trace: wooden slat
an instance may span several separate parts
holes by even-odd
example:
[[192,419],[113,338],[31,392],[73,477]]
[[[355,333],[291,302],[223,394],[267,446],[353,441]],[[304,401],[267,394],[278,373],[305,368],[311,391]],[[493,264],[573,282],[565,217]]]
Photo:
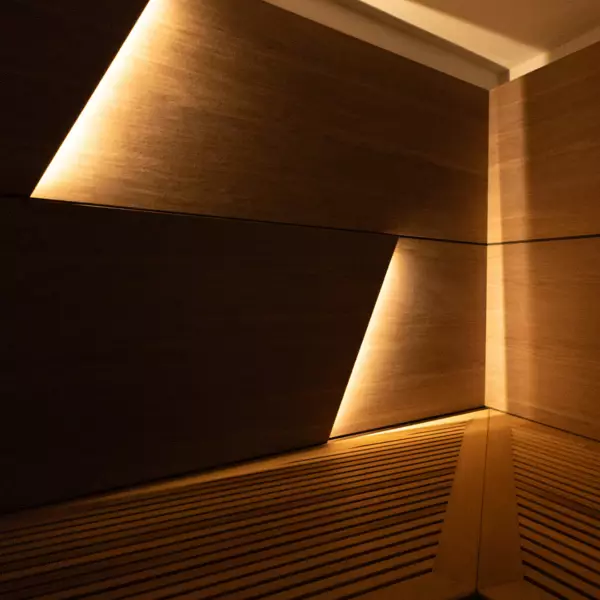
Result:
[[597,507],[598,493],[581,491],[576,487],[558,481],[554,478],[547,477],[543,474],[538,473],[532,468],[526,468],[517,463],[515,469],[516,473],[515,477],[517,486],[522,487],[534,488],[543,494],[546,490],[549,494],[566,497],[571,501],[587,506],[592,510]]
[[563,534],[570,535],[579,541],[589,546],[592,552],[600,550],[600,539],[597,533],[585,523],[578,520],[571,519],[562,514],[560,514],[550,508],[543,509],[538,507],[534,509],[524,506],[519,506],[519,513],[525,518],[537,524],[541,524],[553,530]]
[[510,417],[492,411],[490,418],[488,437],[480,552],[478,581],[479,589],[485,594],[488,590],[514,582],[522,581],[523,573],[520,552],[520,542],[511,447]]
[[[12,515],[9,520],[0,520],[0,532],[10,533],[13,540],[66,527],[72,529],[82,523],[98,521],[98,517],[102,516],[102,522],[114,515],[121,517],[130,513],[137,515],[186,500],[219,496],[226,490],[232,491],[232,497],[255,493],[255,486],[260,486],[262,492],[271,487],[286,487],[298,480],[305,482],[326,473],[330,476],[339,472],[348,465],[357,466],[373,458],[372,453],[377,453],[377,458],[392,454],[396,460],[402,460],[422,454],[423,447],[433,451],[460,443],[465,424],[460,423],[451,427],[429,427],[430,433],[417,430],[406,434],[400,439],[361,444],[352,439],[337,441],[333,444],[293,455],[303,454],[310,457],[296,460],[286,456],[250,463],[245,466],[215,471],[199,476],[173,480],[166,486],[155,485],[152,493],[144,493],[145,488],[135,488],[124,493],[115,493],[108,496],[94,497],[28,512]],[[231,474],[223,482],[223,473]],[[336,451],[327,451],[334,446]]]
[[[517,520],[517,525],[501,523],[503,512],[487,513],[489,519],[497,519],[500,524],[493,536],[487,537],[486,510],[492,500],[486,488],[480,570],[480,591],[484,597],[493,600],[548,600],[559,598],[578,600],[595,600],[600,593],[600,491],[597,486],[598,469],[592,465],[600,465],[600,444],[518,418],[492,413],[492,422],[501,423],[504,452],[500,458],[504,473],[511,473],[509,486],[493,487],[491,493],[501,494],[511,503],[510,512]],[[496,568],[507,564],[506,549],[502,541],[508,536],[500,527],[509,526],[512,543],[510,550],[513,569],[512,581],[484,586],[490,563]],[[492,479],[498,468],[488,455],[486,477]],[[491,431],[489,446],[493,450],[494,436]]]
[[[300,597],[344,598],[414,588],[415,598],[423,597],[424,589],[439,591],[438,599],[459,598],[459,591],[472,591],[459,583],[414,586],[415,581],[432,573],[449,500],[452,496],[455,514],[460,507],[461,492],[452,486],[458,459],[462,465],[461,482],[474,462],[465,453],[477,453],[483,419],[479,418],[474,426],[466,425],[472,417],[464,416],[462,424],[360,438],[332,443],[331,447],[297,462],[284,458],[280,467],[263,472],[267,487],[261,486],[260,471],[252,470],[233,478],[205,479],[208,497],[203,499],[203,482],[192,478],[188,487],[177,485],[172,496],[160,485],[130,496],[107,497],[91,502],[74,502],[73,530],[68,529],[68,511],[31,511],[14,518],[26,533],[8,527],[11,518],[4,519],[4,536],[0,565],[0,595],[16,600],[38,597],[54,600],[82,597],[120,598],[222,597],[251,598],[265,595],[283,600]],[[459,533],[457,514],[453,526],[444,530],[445,541]],[[471,431],[469,442],[462,443],[465,431]],[[46,528],[42,517],[45,513],[49,521]],[[159,493],[152,503],[152,489]]]
[[550,435],[541,431],[539,426],[534,423],[529,423],[513,429],[515,440],[525,441],[526,440],[533,441],[538,445],[552,448],[553,452],[559,452],[564,455],[572,457],[576,456],[578,460],[585,459],[592,461],[597,461],[597,446],[595,442],[584,438],[574,437],[565,432],[559,431],[553,431]]
[[[514,421],[514,454],[522,551],[526,581],[554,597],[596,599],[600,593],[600,488],[593,484],[592,474],[596,465],[596,484],[600,462],[600,444],[579,441],[577,437],[543,428],[538,425],[521,423]],[[578,483],[585,472],[583,483]]]
[[572,549],[560,541],[549,538],[533,533],[526,534],[522,531],[521,536],[523,549],[539,556],[545,560],[552,562],[558,562],[566,568],[575,572],[580,576],[591,581],[595,584],[600,586],[600,571],[597,570],[600,566],[600,562],[590,557],[586,554],[582,554]]
[[517,493],[518,503],[524,510],[532,510],[538,513],[549,513],[553,514],[555,519],[561,519],[570,522],[570,526],[577,527],[575,526],[584,527],[592,532],[595,529],[600,529],[600,524],[594,514],[588,515],[581,510],[581,505],[574,509],[566,503],[561,502],[562,498],[542,496],[524,489],[519,489]]
[[[564,468],[568,463],[560,463],[554,460],[549,456],[538,459],[532,457],[530,453],[515,445],[514,450],[514,455],[515,463],[517,464],[526,459],[528,467],[545,476],[549,476],[556,480],[556,473],[557,469]],[[586,491],[592,493],[600,491],[600,483],[591,469],[587,476],[580,470],[572,470],[572,463],[569,467],[568,476],[561,472],[560,479],[564,484],[571,486],[576,490]]]
[[[339,549],[358,547],[364,542],[379,538],[386,538],[398,533],[403,534],[404,538],[433,534],[439,532],[443,518],[443,508],[438,513],[408,521],[400,519],[396,520],[392,514],[377,528],[371,521],[358,528],[350,523],[348,529],[342,528],[332,533],[323,532],[323,528],[315,527],[303,538],[288,536],[283,547],[279,544],[255,550],[251,553],[230,550],[229,554],[213,552],[205,558],[194,556],[187,558],[178,553],[176,557],[165,555],[149,563],[141,563],[144,568],[135,570],[135,564],[105,569],[101,563],[97,572],[86,571],[83,576],[74,577],[70,574],[70,589],[62,594],[82,594],[100,590],[107,587],[117,587],[134,584],[151,589],[156,586],[155,579],[160,577],[161,583],[167,585],[183,581],[202,581],[203,585],[229,578],[232,571],[239,577],[294,562],[325,560],[330,552]],[[64,583],[58,579],[41,587],[41,582],[36,582],[36,593],[50,593],[64,588]],[[62,598],[60,592],[55,598]]]
[[[393,582],[413,576],[426,574],[430,572],[432,567],[432,562],[435,557],[436,546],[431,545],[418,550],[410,551],[405,553],[397,548],[393,551],[389,551],[379,554],[373,553],[365,563],[347,561],[338,571],[331,573],[328,568],[320,574],[329,575],[327,579],[312,582],[300,588],[303,594],[328,593],[333,589],[344,586],[343,591],[347,593],[362,587],[370,586],[374,576],[388,575]],[[296,597],[298,588],[292,583],[293,587],[276,594],[271,594],[271,598],[282,600]],[[241,599],[253,597],[241,595]]]
[[[230,547],[232,538],[238,543],[249,543],[255,535],[262,541],[270,540],[281,535],[281,523],[273,523],[266,519],[261,525],[245,529],[243,541],[234,529],[210,532],[202,531],[191,531],[175,535],[165,536],[149,542],[139,543],[134,540],[134,544],[107,551],[97,552],[90,548],[90,553],[67,560],[62,560],[56,556],[55,563],[65,567],[85,564],[101,560],[105,561],[114,557],[131,555],[135,553],[136,557],[144,556],[146,552],[171,552],[186,546],[197,547],[198,540],[203,541],[207,538],[212,542],[216,541],[223,542],[226,547]],[[306,511],[299,515],[289,515],[285,520],[286,527],[308,531],[313,527],[319,525],[319,518],[327,522],[339,515],[342,508],[355,505],[363,512],[373,513],[374,509],[389,506],[394,494],[367,500],[358,496],[345,504],[339,503],[326,509],[321,508],[319,517],[315,516],[313,511]],[[445,504],[449,495],[449,489],[446,493],[442,492],[427,499],[401,504],[390,504],[395,507],[398,518],[402,518],[404,512],[408,518],[419,517],[421,509],[436,508]],[[0,581],[51,571],[53,565],[40,565],[12,573],[0,573]],[[356,516],[350,512],[344,512],[342,520]],[[223,535],[223,539],[213,537],[219,533]]]
[[534,442],[527,442],[519,441],[514,448],[514,452],[517,457],[521,456],[525,453],[529,453],[529,457],[533,454],[549,467],[564,470],[566,467],[571,475],[581,481],[591,482],[595,481],[596,472],[595,468],[591,465],[582,464],[581,461],[573,462],[570,458],[561,456],[552,450],[544,447]]
[[[219,503],[217,499],[207,506],[199,499],[191,498],[185,502],[161,504],[152,510],[131,508],[129,516],[122,516],[121,511],[115,511],[80,526],[80,520],[73,520],[73,526],[65,523],[61,529],[43,529],[27,536],[17,536],[11,535],[0,544],[0,556],[8,551],[13,553],[16,548],[23,550],[29,545],[33,545],[37,548],[65,541],[87,535],[96,530],[102,529],[102,535],[106,535],[113,531],[125,531],[129,528],[134,528],[143,520],[146,526],[151,523],[168,522],[172,523],[195,516],[207,515],[213,520],[221,514],[232,514],[232,509],[243,508],[244,515],[250,507],[255,505],[263,511],[276,500],[278,504],[292,498],[295,503],[303,497],[312,498],[319,487],[328,482],[327,488],[330,492],[343,493],[356,488],[349,483],[355,482],[362,488],[372,485],[373,474],[368,478],[368,472],[360,471],[352,474],[352,478],[344,479],[340,482],[342,486],[332,487],[341,478],[331,475],[328,480],[318,480],[308,487],[299,485],[297,490],[291,487],[273,496],[265,492],[260,499],[256,497],[256,491],[248,493],[241,500],[236,496],[234,501]],[[395,482],[399,473],[404,473],[404,467],[382,469],[380,465],[375,465],[377,472],[375,483],[379,481],[382,475],[387,475],[386,481]],[[424,487],[424,482],[418,478],[414,483],[407,482],[403,484],[407,489]],[[444,480],[444,475],[436,475],[436,483]],[[445,464],[441,462],[440,466],[442,471],[446,469]]]
[[482,411],[470,421],[465,432],[444,525],[434,569],[435,573],[464,584],[465,593],[475,593],[477,586],[478,565],[487,443],[489,415],[486,411]]
[[551,543],[559,545],[562,551],[568,553],[576,553],[580,560],[587,564],[591,565],[598,562],[597,554],[600,549],[600,542],[595,549],[594,546],[585,544],[581,538],[573,535],[573,532],[567,529],[566,533],[561,533],[557,527],[550,527],[540,522],[540,519],[533,520],[522,514],[519,519],[522,537],[533,537],[534,539],[549,540]]
[[[417,509],[411,513],[403,513],[392,505],[383,510],[370,511],[368,507],[359,515],[352,513],[343,518],[333,519],[314,518],[314,525],[304,529],[289,531],[283,535],[258,539],[242,538],[237,546],[229,544],[215,544],[199,553],[194,543],[183,544],[167,552],[160,548],[152,551],[88,563],[68,570],[70,587],[99,588],[102,581],[105,587],[139,581],[169,574],[180,569],[226,570],[277,559],[293,558],[296,553],[313,554],[316,545],[332,543],[336,540],[347,541],[369,534],[374,535],[382,534],[390,528],[397,526],[413,530],[442,522],[445,508],[445,499],[441,498],[438,502]],[[27,585],[48,593],[64,590],[64,583],[61,570],[57,569],[36,575],[27,575]],[[14,580],[5,586],[5,590],[22,590],[23,581]]]
[[548,554],[539,551],[534,554],[524,549],[523,560],[525,571],[525,579],[533,583],[543,582],[548,589],[562,594],[567,589],[573,590],[568,595],[568,597],[576,597],[587,598],[590,600],[596,600],[600,592],[600,586],[586,580],[581,573],[580,568],[577,573],[571,570],[569,561],[560,560],[560,566],[542,557],[543,554]]
[[[377,543],[369,543],[325,556],[319,556],[313,560],[304,559],[284,567],[276,567],[266,572],[259,572],[250,577],[239,576],[235,570],[229,573],[228,581],[213,586],[210,580],[196,580],[184,585],[169,587],[158,593],[153,589],[148,590],[148,597],[159,598],[187,594],[191,597],[195,594],[217,594],[234,595],[238,598],[251,598],[260,595],[287,597],[287,590],[305,593],[309,590],[318,591],[320,587],[336,586],[337,582],[344,584],[345,580],[359,577],[362,573],[371,574],[389,568],[402,574],[403,567],[409,567],[413,564],[422,570],[424,561],[426,571],[430,571],[429,561],[435,556],[436,544],[439,533],[439,529],[432,534],[415,539],[407,538],[404,542],[400,536],[396,542],[393,538]],[[117,596],[107,596],[112,600]]]
[[551,598],[563,598],[566,600],[596,600],[582,595],[576,591],[544,573],[534,570],[529,567],[525,567],[525,573],[527,578],[527,582],[533,589],[537,590],[538,597],[548,600]]
[[[272,515],[307,514],[314,503],[320,501],[323,506],[339,505],[343,506],[345,502],[360,496],[363,500],[376,497],[376,492],[339,494],[340,501],[330,500],[326,494],[315,494],[298,507],[286,503],[254,513],[229,514],[223,519],[208,519],[182,518],[180,522],[167,522],[158,526],[145,522],[141,525],[144,531],[144,539],[161,539],[161,535],[172,535],[177,532],[203,527],[210,527],[212,531],[225,530],[244,522],[244,527],[259,523],[271,523]],[[127,540],[130,532],[119,529],[112,533],[105,534],[102,530],[90,532],[86,535],[73,539],[64,540],[59,538],[52,544],[46,544],[63,555],[77,555],[80,548],[86,553],[87,541],[91,536],[96,545],[106,547],[118,547],[123,540]],[[450,484],[441,482],[424,488],[403,490],[400,494],[395,495],[415,501],[438,494],[448,488]],[[47,558],[49,549],[35,545],[27,549],[17,548],[8,552],[8,556],[14,556],[14,551],[18,550],[18,559],[21,563],[39,556]],[[395,486],[394,480],[383,480],[363,486],[368,489],[379,489]]]

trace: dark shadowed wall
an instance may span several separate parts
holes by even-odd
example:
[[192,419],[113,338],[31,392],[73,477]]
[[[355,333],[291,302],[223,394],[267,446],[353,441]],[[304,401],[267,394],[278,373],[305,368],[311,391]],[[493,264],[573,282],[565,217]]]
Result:
[[[327,441],[395,246],[410,261],[413,277],[403,282],[398,304],[386,310],[394,326],[373,359],[386,374],[358,398],[347,433],[479,406],[483,403],[483,281],[481,258],[486,235],[488,92],[292,15],[258,0],[152,0],[34,192],[41,200],[27,200],[28,186],[0,183],[0,192],[17,191],[22,198],[2,198],[2,259],[9,263],[3,314],[11,316],[3,358],[3,400],[8,409],[2,424],[2,476],[7,485],[1,508],[7,510],[188,472]],[[56,133],[29,137],[6,136],[5,153],[21,143],[19,167],[30,168],[24,182],[39,170],[40,147],[49,159],[74,110],[72,105],[59,121],[53,109],[43,112]],[[35,94],[39,76],[35,60],[23,64],[21,95]],[[68,68],[56,70],[55,85],[68,85],[71,76]],[[75,11],[70,25],[82,28]]]
[[0,465],[3,481],[0,510],[50,501],[326,442],[394,245],[394,239],[384,235],[143,212],[4,198],[0,204],[0,253],[4,274],[2,304],[7,321],[0,352],[3,417],[0,423]]
[[82,2],[75,0],[3,0],[0,45],[0,78],[2,82],[0,97],[0,194],[31,194],[43,173],[136,21],[148,0],[112,0],[101,2]]

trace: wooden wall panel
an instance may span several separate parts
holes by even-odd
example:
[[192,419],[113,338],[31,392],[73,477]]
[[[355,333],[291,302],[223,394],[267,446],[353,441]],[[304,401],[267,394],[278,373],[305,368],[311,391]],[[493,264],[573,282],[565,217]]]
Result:
[[486,248],[474,245],[400,239],[398,243],[332,432],[334,436],[344,435],[483,406],[484,399],[485,315]]
[[489,242],[595,234],[600,234],[600,203],[598,199],[600,184],[600,114],[598,107],[600,99],[600,43],[491,91],[490,192]]
[[31,194],[43,173],[131,29],[148,0],[106,0],[102,2],[81,2],[77,0],[3,0],[0,28],[0,77],[2,84],[0,101],[0,194]]
[[488,270],[490,278],[488,301],[488,340],[486,405],[576,433],[600,439],[600,329],[600,312],[597,307],[600,296],[600,237],[594,238],[493,246],[489,248]]
[[35,192],[40,197],[244,218],[406,234],[415,236],[485,241],[487,178],[488,92],[256,0],[154,0],[151,13],[143,15],[143,33],[111,75]]
[[0,354],[0,394],[4,406],[0,426],[0,510],[10,510],[319,443],[326,442],[396,241],[391,236],[177,215],[2,198],[0,240],[3,278],[2,313],[6,317]]

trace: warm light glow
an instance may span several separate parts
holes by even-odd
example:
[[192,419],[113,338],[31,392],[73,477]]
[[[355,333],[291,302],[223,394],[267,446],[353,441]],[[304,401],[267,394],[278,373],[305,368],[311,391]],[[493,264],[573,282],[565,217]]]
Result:
[[[528,347],[531,336],[528,245],[524,244],[516,253],[512,251],[512,246],[502,245],[488,246],[487,255],[486,359],[485,372],[485,406],[510,413],[510,397],[517,382],[522,394],[527,397],[535,390],[533,357],[523,349]],[[488,193],[488,241],[494,243],[504,241],[503,220],[504,205],[511,203],[510,213],[516,216],[511,224],[511,239],[528,240],[531,236],[529,225],[529,165],[527,161],[515,161],[514,156],[528,157],[526,98],[526,86],[523,81],[511,82],[511,103],[507,102],[505,97],[500,98],[501,91],[492,92],[490,107],[490,131]],[[510,377],[515,377],[512,365],[520,363],[519,383]],[[501,124],[509,123],[509,133],[501,130]],[[505,178],[510,179],[510,189],[505,183]],[[511,280],[507,286],[507,276]]]
[[[425,421],[377,431],[364,433],[359,433],[356,437],[365,438],[369,438],[377,436],[384,436],[407,432],[420,429],[424,429],[463,422],[475,418],[479,418],[483,410],[476,410],[471,412],[447,417],[437,418],[434,417]],[[341,442],[349,438],[342,438],[339,440],[330,440],[329,443],[333,444]],[[354,440],[356,436],[350,436]]]
[[486,405],[504,411],[507,407],[507,375],[506,352],[506,328],[505,305],[504,270],[503,260],[504,246],[488,246],[487,253],[487,297],[486,320],[486,359],[485,390]]
[[[487,251],[486,321],[485,396],[485,406],[494,406],[500,410],[506,410],[506,336],[504,286],[503,246],[488,246]],[[500,103],[495,91],[490,98],[489,164],[488,177],[488,242],[497,242],[502,240],[502,198],[501,141],[499,134],[500,120]]]
[[355,415],[363,411],[365,403],[369,401],[366,391],[371,381],[379,379],[379,369],[387,367],[381,359],[381,354],[376,355],[374,351],[376,347],[380,349],[383,341],[389,336],[398,334],[393,330],[395,321],[389,319],[389,315],[397,315],[399,304],[398,299],[400,293],[410,291],[406,285],[406,265],[401,254],[398,244],[391,260],[350,378],[331,433],[331,437],[345,434],[348,426],[354,419]]
[[[138,68],[144,56],[148,55],[151,49],[153,55],[159,56],[169,42],[166,35],[162,35],[163,26],[171,20],[174,3],[169,0],[150,0],[140,17],[96,89],[33,192],[33,196],[46,198],[69,199],[70,185],[84,165],[89,173],[91,168],[87,161],[92,148],[111,143],[114,155],[119,150],[118,144],[127,125],[126,120],[114,118],[121,102],[128,100],[134,86],[144,85],[144,77],[139,78]],[[88,185],[93,189],[94,183],[94,168]]]

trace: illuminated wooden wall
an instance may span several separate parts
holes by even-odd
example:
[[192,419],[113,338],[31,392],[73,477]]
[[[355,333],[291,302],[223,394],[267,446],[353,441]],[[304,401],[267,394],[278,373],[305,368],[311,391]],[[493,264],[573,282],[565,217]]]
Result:
[[[4,358],[3,396],[9,409],[2,423],[2,477],[10,483],[2,508],[12,509],[325,442],[330,433],[391,257],[408,267],[390,296],[380,292],[377,309],[394,328],[369,337],[375,376],[351,404],[350,419],[335,425],[339,435],[483,405],[484,314],[488,115],[488,92],[305,20],[258,0],[152,0],[35,190],[36,201],[28,200],[42,155],[48,160],[75,119],[74,104],[64,106],[38,85],[47,67],[42,58],[21,64],[19,95],[36,100],[49,124],[30,137],[16,135],[26,117],[17,111],[2,149],[28,171],[16,180],[8,167],[0,176],[2,259],[13,265],[3,299],[5,313],[13,316]],[[98,31],[65,0],[52,5],[27,3],[32,15],[53,15],[81,46],[82,63]],[[52,72],[54,87],[86,95],[66,57]],[[111,23],[122,23],[120,42],[139,5],[118,2],[111,9]],[[47,38],[29,38],[29,57],[45,53]],[[105,50],[93,73],[97,81],[119,44]],[[27,37],[27,19],[15,22],[18,36]]]
[[125,46],[35,191],[35,196],[65,200],[374,231],[405,235],[485,242],[488,108],[486,91],[361,42],[257,0],[152,0]]
[[488,284],[487,405],[547,424],[600,439],[600,312],[597,305],[600,294],[600,112],[597,107],[600,96],[600,45],[596,45],[491,91],[490,199]]
[[338,436],[473,408],[481,405],[484,386],[485,302],[486,250],[485,246],[407,239],[399,239],[381,293],[343,400],[331,435]]

